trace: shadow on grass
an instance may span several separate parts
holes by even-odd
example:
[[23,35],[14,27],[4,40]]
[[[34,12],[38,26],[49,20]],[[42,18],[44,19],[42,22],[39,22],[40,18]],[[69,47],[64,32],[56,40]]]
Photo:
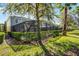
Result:
[[71,35],[67,35],[67,37],[78,38],[79,38],[79,37]]
[[14,52],[22,51],[28,49],[30,49],[37,46],[38,45],[26,44],[27,45],[23,44],[11,44],[6,41],[9,46],[11,47]]
[[[71,46],[72,47],[68,50],[72,52],[72,53],[74,53],[69,56],[73,55],[73,54],[77,56],[79,56],[79,46],[78,48],[79,44],[75,44],[72,42],[70,42]],[[66,56],[68,56],[68,54],[63,54]],[[67,52],[66,51],[66,53],[67,53]]]
[[[48,50],[46,47],[47,46],[43,46],[45,45],[41,42],[43,41],[39,41],[39,43],[41,47],[45,53],[46,56],[57,56],[57,54]],[[48,42],[54,42],[60,39],[62,36],[61,35],[57,37],[56,37],[53,39]],[[52,45],[52,47],[53,47],[53,46]]]
[[36,42],[33,43],[29,42],[24,42],[15,40],[15,38],[6,36],[5,39],[7,40],[5,40],[8,45],[12,48],[14,52],[23,51],[21,50],[31,49],[33,45],[34,46],[38,46],[35,44]]
[[71,33],[69,34],[79,35],[79,33]]
[[[28,49],[31,49],[33,47],[30,45],[27,46],[26,44],[22,45],[24,44],[9,44],[8,41],[7,41],[6,41],[11,48],[12,48],[14,52],[20,51]],[[45,46],[42,42],[42,41],[39,40],[37,43],[39,43],[39,44],[43,50],[45,54],[43,55],[48,56],[53,56],[54,54],[53,52],[51,55],[51,53]],[[61,38],[63,36],[61,36],[59,37],[52,41],[55,41]],[[9,41],[10,41],[14,39],[15,38],[11,38]],[[12,43],[16,43],[14,40],[14,42],[12,41]],[[17,40],[17,42],[18,42],[18,41]],[[38,45],[37,44],[37,46],[38,46]]]
[[[79,55],[79,47],[78,49],[79,44],[76,44],[70,41],[66,41],[68,42],[63,42],[57,43],[59,42],[54,42],[54,45],[56,45],[56,47],[61,47],[59,49],[57,52],[60,54],[58,55],[68,56],[67,51],[70,51],[77,55]],[[62,49],[60,49],[61,48],[62,46]],[[63,50],[63,51],[62,52],[62,50]],[[66,54],[65,55],[65,53],[66,53]],[[71,55],[72,55],[72,54],[71,53]]]
[[45,56],[53,56],[43,44],[42,41],[39,40],[38,42],[41,47],[43,50],[45,54]]
[[[7,41],[8,39],[6,41],[9,46],[11,47],[14,52],[22,51],[28,49],[34,48],[35,47],[39,45],[31,45],[33,44],[29,45],[31,44],[26,45],[24,44],[25,45],[19,44],[11,44]],[[44,43],[40,42],[40,46],[43,50],[45,54],[44,55],[48,56],[52,56],[50,53],[43,44]],[[12,40],[11,38],[9,41]],[[37,41],[37,43],[38,43],[38,42]]]

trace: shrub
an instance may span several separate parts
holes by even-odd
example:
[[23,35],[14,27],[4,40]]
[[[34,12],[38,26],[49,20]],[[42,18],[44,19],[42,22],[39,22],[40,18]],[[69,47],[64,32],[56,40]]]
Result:
[[[35,32],[24,32],[26,33],[18,32],[11,32],[14,38],[18,41],[20,41],[22,38],[21,39],[22,35],[25,39],[25,41],[32,41],[35,40],[33,41],[37,40],[37,33]],[[44,32],[41,32],[41,37],[42,39],[46,37],[46,31],[42,31]]]
[[59,36],[60,31],[58,30],[53,30],[52,32],[51,30],[51,35],[53,35],[53,37]]
[[4,33],[0,32],[0,45],[3,41]]
[[3,35],[0,35],[0,45],[3,41]]
[[24,32],[26,33],[18,32],[12,32],[12,34],[16,40],[20,41],[22,38],[21,39],[22,35],[24,37],[26,41],[30,41],[38,39],[37,38],[37,37],[36,33],[32,32]]
[[[16,40],[21,41],[22,40],[22,38],[24,39],[24,41],[33,41],[33,40],[35,41],[35,40],[39,40],[37,39],[37,33],[36,32],[25,32],[23,33],[23,32],[11,32],[14,38],[15,38]],[[56,30],[56,31],[55,30],[52,30],[48,32],[47,31],[41,31],[41,37],[43,39],[47,37],[48,37],[49,34],[53,35],[55,37],[59,35],[59,31]],[[23,37],[24,37],[24,38]]]
[[22,33],[18,32],[11,32],[11,33],[16,40],[20,41],[20,37],[22,36]]

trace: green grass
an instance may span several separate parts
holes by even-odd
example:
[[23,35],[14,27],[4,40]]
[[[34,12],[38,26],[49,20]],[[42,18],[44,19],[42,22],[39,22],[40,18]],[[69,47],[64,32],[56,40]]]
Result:
[[6,34],[4,32],[0,32],[0,35]]
[[[74,30],[76,31],[68,32],[68,35],[66,36],[60,36],[53,38],[49,38],[48,40],[44,45],[52,55],[54,53],[56,55],[64,55],[65,52],[70,50],[70,49],[74,48],[74,47],[79,49],[79,38],[74,36],[72,36],[74,32],[75,33],[79,33],[79,30]],[[0,47],[0,55],[1,55],[5,56],[3,55],[10,56],[29,56],[40,55],[44,55],[45,52],[43,50],[39,45],[11,45],[5,44],[1,44]],[[76,34],[74,34],[74,35],[75,35]],[[78,35],[77,34],[77,36],[78,36]]]
[[70,34],[79,35],[79,30],[76,30],[68,32],[68,34]]
[[3,56],[27,56],[40,55],[44,52],[43,51],[39,46],[37,46],[29,45],[31,46],[27,45],[14,45],[10,46],[6,44],[7,45],[0,45],[0,55]]
[[[79,33],[79,31],[77,30],[70,32],[69,31],[67,36],[61,36],[54,38],[50,38],[49,41],[48,40],[46,47],[47,45],[47,48],[57,55],[63,55],[64,53],[64,52],[68,51],[73,48],[74,48],[74,47],[79,49],[79,38],[78,37],[70,36],[70,34],[71,36],[73,32],[75,33]],[[74,33],[74,35],[75,35],[75,34]]]

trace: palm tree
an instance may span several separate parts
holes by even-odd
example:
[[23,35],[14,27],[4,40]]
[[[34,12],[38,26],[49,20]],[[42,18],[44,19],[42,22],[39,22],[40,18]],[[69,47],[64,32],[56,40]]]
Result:
[[63,26],[63,35],[67,35],[67,18],[68,10],[72,9],[71,5],[72,7],[72,5],[76,5],[76,3],[67,3],[63,4],[57,4],[57,7],[60,8],[61,12],[64,8],[64,13]]

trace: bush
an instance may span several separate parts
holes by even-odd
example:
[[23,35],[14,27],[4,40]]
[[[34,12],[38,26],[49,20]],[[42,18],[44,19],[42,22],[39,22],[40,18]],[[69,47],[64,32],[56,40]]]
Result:
[[28,33],[24,32],[26,33],[18,32],[12,32],[12,34],[16,40],[20,41],[22,38],[23,37],[24,37],[26,41],[30,41],[38,39],[37,38],[37,37],[36,33],[32,32],[26,32]]
[[3,35],[0,35],[0,45],[3,41]]
[[51,35],[53,35],[53,37],[59,36],[60,31],[58,30],[53,30],[52,32],[51,30]]
[[1,33],[0,31],[0,45],[3,41],[4,33]]
[[[13,36],[17,41],[21,41],[22,37],[24,37],[25,41],[33,41],[37,40],[37,33],[33,32],[24,32],[26,33],[18,32],[11,32]],[[42,39],[46,37],[46,32],[44,31],[42,32],[41,33],[41,37]]]
[[[38,40],[37,37],[37,33],[35,32],[23,32],[25,33],[21,32],[11,32],[13,36],[16,40],[21,41],[23,38],[25,42],[26,41],[33,41]],[[59,35],[59,31],[55,30],[57,31],[54,30],[52,30],[48,32],[46,31],[41,31],[41,38],[43,39],[47,37],[48,37],[49,34],[53,35],[55,37]]]
[[11,32],[12,35],[15,39],[19,41],[21,36],[22,36],[22,33],[18,32]]

